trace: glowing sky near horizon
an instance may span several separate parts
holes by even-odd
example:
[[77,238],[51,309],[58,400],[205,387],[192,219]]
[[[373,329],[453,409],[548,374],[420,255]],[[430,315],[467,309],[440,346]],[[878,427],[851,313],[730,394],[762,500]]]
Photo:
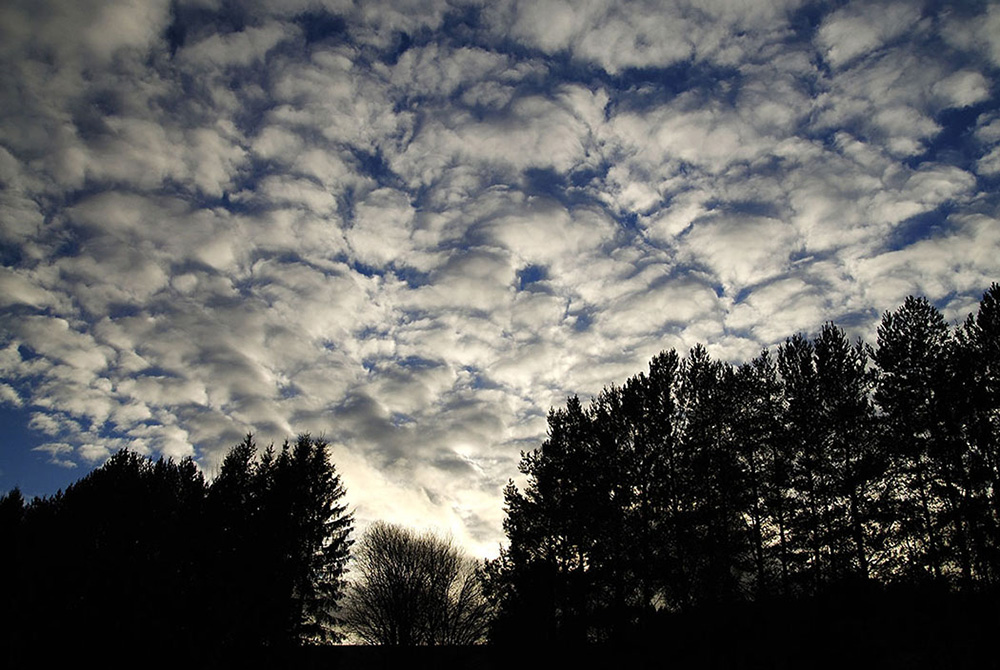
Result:
[[451,533],[475,555],[494,555],[502,538],[502,486],[517,473],[519,452],[541,445],[548,409],[638,373],[657,351],[705,343],[712,355],[739,362],[799,331],[813,333],[828,319],[870,340],[880,314],[911,294],[926,295],[954,322],[964,318],[998,274],[1000,251],[1000,4],[988,3],[735,1],[610,2],[417,0],[402,2],[163,0],[7,0],[0,10],[0,492],[19,484],[27,494],[51,494],[125,446],[153,456],[194,457],[210,475],[226,450],[250,430],[262,444],[307,432],[329,439],[361,527],[375,518]]

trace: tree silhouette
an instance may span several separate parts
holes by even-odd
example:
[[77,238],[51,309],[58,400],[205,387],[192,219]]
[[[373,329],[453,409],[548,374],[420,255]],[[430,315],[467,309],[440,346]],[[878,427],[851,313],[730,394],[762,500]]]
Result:
[[478,567],[450,542],[431,534],[417,534],[403,527],[377,521],[370,526],[356,545],[353,569],[357,575],[348,591],[344,617],[345,629],[367,643],[397,646],[426,645],[467,645],[483,642],[489,625],[490,609],[481,589]]
[[[604,539],[612,492],[605,484],[610,474],[602,466],[608,464],[601,458],[590,418],[578,398],[570,398],[565,409],[551,411],[548,418],[549,436],[540,449],[522,455],[520,470],[530,478],[523,494],[510,483],[505,490],[506,519],[503,525],[511,542],[510,548],[495,564],[492,571],[503,573],[512,584],[508,591],[516,596],[502,605],[501,621],[513,622],[525,616],[533,621],[532,634],[542,639],[585,642],[592,617],[589,611],[598,601],[600,565],[599,555],[603,548],[598,545]],[[536,620],[531,611],[545,614],[546,621]]]
[[843,330],[828,322],[814,341],[815,365],[818,395],[818,437],[823,465],[820,470],[828,474],[827,492],[828,517],[826,521],[829,581],[839,581],[849,578],[868,579],[885,559],[886,535],[879,527],[878,520],[883,515],[882,502],[886,495],[886,464],[877,439],[876,420],[871,399],[874,377],[868,367],[868,351],[861,342],[850,344]]
[[773,357],[768,350],[738,367],[711,358],[704,347],[696,345],[682,361],[672,350],[652,359],[649,372],[605,388],[585,406],[576,396],[549,412],[548,437],[537,450],[522,454],[523,491],[510,482],[504,492],[508,546],[486,566],[486,592],[499,611],[491,637],[500,642],[532,636],[546,642],[623,641],[665,616],[702,611],[727,612],[753,599],[827,598],[839,592],[867,598],[872,584],[988,591],[1000,578],[1000,380],[1000,287],[995,283],[984,295],[977,312],[954,332],[927,299],[910,297],[896,310],[883,315],[875,348],[849,340],[843,330],[828,322],[812,340],[801,333],[788,338]]
[[963,438],[961,453],[964,462],[965,492],[963,499],[963,515],[968,525],[971,570],[977,579],[993,585],[1000,583],[1000,285],[994,283],[983,296],[977,314],[971,314],[956,334],[955,354],[952,359],[953,373],[950,397],[960,425],[959,430]]
[[[109,626],[115,629],[124,647],[141,638],[149,626],[196,642],[205,629],[199,606],[203,583],[200,571],[203,530],[200,514],[206,483],[192,461],[152,461],[133,452],[121,451],[110,458],[104,465],[54,496],[34,500],[23,508],[17,563],[3,575],[5,590],[17,615],[3,632],[14,649],[44,644],[49,630],[58,630],[66,645],[84,644],[100,639]],[[45,621],[52,628],[36,626],[38,621]]]
[[754,597],[764,597],[788,590],[788,518],[790,503],[787,493],[789,489],[789,458],[785,450],[783,415],[783,389],[775,361],[767,350],[763,350],[757,357],[735,370],[732,427],[736,453],[744,478],[747,533],[749,593]]
[[329,456],[329,445],[303,434],[293,443],[285,442],[278,453],[271,446],[259,456],[251,434],[228,453],[209,492],[210,515],[219,538],[213,564],[217,575],[214,586],[218,626],[230,646],[250,645],[287,646],[306,641],[336,641],[337,609],[344,585],[344,571],[348,556],[353,520],[342,500],[345,490]]
[[924,298],[908,297],[897,310],[885,314],[878,329],[878,342],[874,357],[880,372],[874,398],[884,414],[886,449],[897,485],[896,503],[901,535],[908,557],[907,570],[914,579],[929,576],[939,579],[948,572],[950,541],[959,537],[947,538],[954,530],[941,513],[942,495],[947,487],[951,433],[947,420],[951,409],[947,406],[948,366],[950,334],[942,315]]
[[354,581],[345,582],[353,522],[326,442],[306,435],[259,453],[251,434],[228,452],[214,481],[207,482],[191,459],[154,461],[124,450],[63,492],[26,502],[17,488],[0,498],[3,613],[12,623],[0,629],[0,646],[12,668],[27,659],[16,651],[44,646],[55,629],[70,648],[90,644],[113,629],[117,647],[148,639],[149,629],[184,642],[192,651],[216,662],[239,650],[279,650],[338,639],[343,629],[365,642],[392,645],[465,645],[489,639],[502,642],[647,644],[670,632],[670,645],[694,650],[686,641],[723,624],[737,647],[753,650],[760,636],[784,628],[801,648],[832,634],[848,639],[870,627],[912,642],[940,635],[962,642],[946,658],[994,633],[1000,564],[1000,286],[993,284],[964,324],[952,329],[929,300],[912,297],[882,317],[875,347],[852,341],[831,322],[811,338],[800,333],[740,366],[715,359],[699,344],[682,358],[670,350],[651,359],[648,371],[606,387],[586,404],[575,396],[548,414],[548,435],[539,448],[521,455],[522,489],[509,482],[504,491],[506,548],[480,567],[448,541],[383,523],[374,523],[354,549]]
[[261,530],[272,529],[272,539],[281,539],[272,547],[282,553],[278,562],[280,574],[290,584],[291,606],[288,623],[291,638],[296,641],[309,640],[327,641],[340,638],[334,629],[337,622],[338,603],[346,583],[344,573],[351,543],[349,537],[353,527],[353,518],[342,499],[346,492],[329,456],[329,444],[302,434],[291,446],[286,442],[274,462],[270,472],[262,467],[262,476],[272,484],[263,499],[263,509],[272,511]]
[[684,539],[676,549],[684,558],[687,583],[691,585],[686,604],[697,602],[719,604],[739,599],[741,590],[740,565],[746,545],[745,524],[742,516],[746,495],[745,482],[730,428],[734,406],[735,377],[732,367],[711,358],[704,347],[699,345],[693,348],[683,363],[678,397],[681,410],[681,444],[687,470],[683,512],[674,522],[680,526]]
[[330,460],[326,443],[306,436],[258,460],[251,435],[227,455],[217,481],[209,485],[191,459],[153,461],[132,451],[118,451],[103,465],[59,493],[24,504],[18,490],[0,498],[0,531],[4,540],[3,609],[12,622],[0,631],[0,642],[11,657],[45,648],[53,631],[58,631],[61,646],[70,649],[108,639],[108,631],[114,631],[114,649],[137,649],[150,644],[150,632],[181,641],[190,654],[218,659],[220,654],[266,646],[284,646],[335,639],[335,615],[342,589],[352,520],[343,503],[344,489]]

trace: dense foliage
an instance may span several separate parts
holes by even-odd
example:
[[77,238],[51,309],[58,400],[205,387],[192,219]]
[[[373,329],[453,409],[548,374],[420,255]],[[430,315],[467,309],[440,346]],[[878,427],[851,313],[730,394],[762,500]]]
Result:
[[[912,297],[882,318],[875,345],[849,341],[843,330],[829,323],[813,338],[799,335],[739,366],[713,359],[700,344],[684,356],[663,351],[645,372],[605,389],[586,406],[576,397],[548,414],[549,439],[521,459],[524,489],[509,483],[505,491],[507,549],[480,567],[448,541],[378,521],[353,549],[353,582],[345,581],[353,523],[327,443],[306,436],[259,454],[251,435],[229,451],[215,479],[208,483],[192,461],[155,461],[124,450],[62,493],[26,502],[17,489],[0,498],[2,659],[19,665],[28,649],[149,646],[152,640],[170,640],[210,661],[238,651],[308,649],[302,644],[338,640],[343,629],[366,643],[392,645],[468,645],[484,641],[523,643],[528,637],[556,643],[668,641],[677,653],[700,659],[707,632],[724,624],[732,641],[754,645],[769,624],[790,631],[784,657],[829,640],[830,629],[809,629],[809,621],[864,629],[881,627],[868,644],[950,629],[949,643],[927,649],[948,656],[980,648],[996,628],[996,595],[1000,586],[1000,286],[994,284],[965,323],[953,329],[926,299]],[[886,646],[875,658],[899,655]]]
[[611,641],[633,636],[658,615],[784,598],[814,597],[854,584],[937,584],[970,592],[996,587],[1000,573],[1000,287],[994,283],[968,321],[952,330],[928,300],[912,297],[881,319],[876,346],[850,342],[842,330],[828,323],[813,340],[799,334],[739,367],[713,359],[698,345],[683,359],[671,350],[652,359],[648,372],[606,389],[585,407],[576,397],[549,413],[549,437],[539,449],[523,455],[519,470],[528,480],[522,491],[511,482],[505,492],[507,547],[488,567],[488,593],[501,610],[493,637],[502,641],[528,631],[544,640]]
[[334,636],[334,613],[343,585],[353,519],[342,502],[345,491],[329,458],[328,444],[305,435],[276,451],[269,447],[259,458],[250,435],[228,453],[217,477],[209,484],[191,460],[154,462],[131,451],[120,451],[99,468],[58,494],[25,503],[17,489],[0,499],[0,532],[3,542],[3,616],[9,623],[2,631],[4,649],[40,651],[56,641],[62,647],[119,648],[153,639],[170,640],[192,651],[220,653],[239,648],[281,647]]

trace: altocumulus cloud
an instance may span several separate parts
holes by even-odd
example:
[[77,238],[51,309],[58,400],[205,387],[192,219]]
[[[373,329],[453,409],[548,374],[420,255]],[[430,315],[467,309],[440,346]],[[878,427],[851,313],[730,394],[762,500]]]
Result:
[[[120,446],[175,458],[193,455],[210,475],[225,449],[250,430],[264,443],[305,431],[331,439],[361,523],[377,518],[450,531],[478,555],[494,554],[501,539],[501,488],[515,474],[519,452],[541,443],[548,408],[633,374],[661,349],[705,342],[716,356],[739,361],[797,331],[813,332],[828,318],[870,338],[878,315],[912,293],[926,294],[952,319],[962,318],[997,274],[1000,245],[997,186],[1000,173],[1000,6],[990,3],[851,2],[832,9],[823,3],[717,0],[706,2],[254,1],[13,0],[0,7],[0,399],[6,415],[42,439],[31,454],[39,468],[92,467]],[[4,459],[29,448],[7,439]]]

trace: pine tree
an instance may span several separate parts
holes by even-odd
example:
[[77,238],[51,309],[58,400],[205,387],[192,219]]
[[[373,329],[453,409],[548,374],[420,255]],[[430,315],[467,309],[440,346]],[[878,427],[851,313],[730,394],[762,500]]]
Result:
[[270,446],[259,458],[251,434],[229,452],[209,493],[221,538],[216,566],[219,576],[217,581],[219,626],[228,632],[229,645],[265,644],[271,646],[286,646],[308,641],[326,642],[340,638],[336,630],[338,605],[345,585],[344,574],[349,551],[353,518],[342,499],[346,492],[330,458],[328,443],[303,434],[293,443],[285,442],[277,454]]
[[828,322],[814,342],[819,408],[819,435],[826,472],[830,475],[829,490],[830,517],[828,521],[830,562],[830,578],[834,581],[850,578],[868,579],[872,571],[884,557],[887,539],[878,521],[887,485],[885,463],[876,438],[874,409],[871,403],[873,376],[868,369],[868,353],[861,341],[852,346],[843,330]]
[[752,594],[758,599],[778,592],[782,584],[783,567],[787,562],[783,555],[787,548],[784,544],[786,499],[782,473],[786,463],[783,456],[782,391],[775,361],[766,349],[749,363],[743,364],[736,370],[733,424],[734,441],[746,487],[746,512],[750,566],[748,570],[753,576]]
[[886,448],[896,484],[896,509],[893,516],[898,520],[900,535],[898,540],[908,553],[908,569],[913,576],[929,575],[939,579],[948,571],[943,523],[940,514],[940,457],[947,450],[942,422],[949,412],[944,405],[949,331],[940,312],[925,299],[909,296],[897,311],[885,313],[878,329],[878,342],[874,357],[880,371],[874,398],[884,414]]
[[[522,455],[519,470],[530,479],[523,493],[510,484],[505,491],[506,512],[505,529],[512,543],[506,558],[517,599],[509,605],[523,612],[534,601],[543,596],[551,602],[547,608],[553,615],[547,628],[540,631],[541,637],[583,641],[587,636],[588,608],[592,598],[590,566],[591,553],[599,536],[589,524],[597,502],[591,495],[596,489],[591,467],[594,452],[591,422],[578,398],[569,398],[566,409],[552,410],[549,415],[549,436],[540,449]],[[546,589],[534,590],[541,578],[548,582]]]
[[760,599],[805,595],[836,601],[838,593],[872,594],[873,584],[932,579],[948,587],[986,588],[1000,578],[1000,457],[997,450],[1000,412],[1000,287],[993,285],[974,314],[954,336],[937,310],[924,298],[908,298],[900,308],[883,316],[876,348],[849,341],[842,329],[828,322],[812,341],[802,334],[738,367],[712,359],[700,344],[681,362],[672,350],[654,358],[647,373],[607,387],[585,408],[576,397],[549,414],[549,436],[540,449],[522,455],[520,470],[528,479],[523,492],[510,483],[505,491],[505,529],[511,544],[486,566],[486,593],[500,608],[494,640],[520,623],[548,640],[624,640],[664,613],[704,610],[722,604],[725,612],[747,596]]
[[682,562],[679,579],[674,582],[685,605],[729,603],[743,598],[743,571],[746,565],[747,534],[743,516],[747,495],[746,486],[731,428],[731,418],[734,413],[735,374],[731,366],[712,360],[703,346],[697,344],[682,363],[678,394],[681,468],[684,491],[674,523],[678,526],[679,541],[677,550]]
[[993,283],[983,296],[976,314],[969,317],[957,333],[956,344],[954,386],[964,401],[960,410],[966,447],[965,456],[969,480],[969,492],[966,509],[974,555],[972,560],[976,578],[990,584],[1000,583],[1000,285]]
[[829,575],[828,523],[831,474],[822,439],[820,410],[819,383],[816,371],[814,345],[805,336],[798,334],[786,340],[778,352],[778,364],[785,394],[785,438],[788,442],[789,472],[789,483],[793,492],[788,520],[790,554],[794,567],[791,571],[794,588],[807,593],[816,593]]

